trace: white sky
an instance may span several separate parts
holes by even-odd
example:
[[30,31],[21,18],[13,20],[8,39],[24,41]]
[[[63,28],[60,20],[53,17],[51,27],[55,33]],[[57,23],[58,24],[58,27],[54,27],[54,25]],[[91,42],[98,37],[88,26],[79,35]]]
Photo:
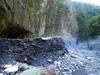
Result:
[[77,1],[87,3],[96,4],[94,5],[99,5],[100,7],[100,0],[71,0],[73,1]]

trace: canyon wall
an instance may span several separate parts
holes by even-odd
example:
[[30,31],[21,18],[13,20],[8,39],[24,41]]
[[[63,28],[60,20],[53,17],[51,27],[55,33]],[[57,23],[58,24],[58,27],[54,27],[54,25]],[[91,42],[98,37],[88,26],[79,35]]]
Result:
[[78,27],[75,18],[75,14],[72,7],[71,2],[70,0],[1,0],[0,3],[0,35],[1,37],[16,38],[21,38],[30,37],[35,38],[45,36],[45,37],[50,36],[65,36],[63,35],[70,36],[75,36],[78,30]]

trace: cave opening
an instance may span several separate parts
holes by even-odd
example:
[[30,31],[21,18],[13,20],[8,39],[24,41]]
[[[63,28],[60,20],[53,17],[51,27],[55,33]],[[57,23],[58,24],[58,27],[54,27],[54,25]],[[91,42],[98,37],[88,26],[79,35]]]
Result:
[[7,38],[10,38],[14,39],[18,38],[22,38],[29,37],[27,36],[29,33],[29,31],[24,29],[25,28],[14,26],[16,27],[12,26],[9,26],[7,30]]
[[15,25],[11,23],[10,22],[6,29],[4,33],[4,36],[2,37],[13,39],[18,39],[16,38],[23,39],[29,37],[29,36],[31,32],[20,25],[17,24]]

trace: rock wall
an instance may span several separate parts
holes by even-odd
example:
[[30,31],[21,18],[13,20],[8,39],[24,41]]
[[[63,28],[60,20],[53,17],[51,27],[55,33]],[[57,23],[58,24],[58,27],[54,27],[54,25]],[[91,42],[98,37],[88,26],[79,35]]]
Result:
[[[44,36],[60,36],[64,35],[68,36],[72,34],[74,36],[78,29],[77,24],[74,17],[75,16],[73,10],[72,6],[71,5],[71,1],[69,0],[1,0],[0,3],[0,32],[0,36],[7,37],[13,35],[15,36],[16,33],[16,38],[21,38],[29,36],[30,37],[34,38]],[[15,27],[14,31],[10,31],[14,28]],[[16,28],[16,32],[15,30]]]

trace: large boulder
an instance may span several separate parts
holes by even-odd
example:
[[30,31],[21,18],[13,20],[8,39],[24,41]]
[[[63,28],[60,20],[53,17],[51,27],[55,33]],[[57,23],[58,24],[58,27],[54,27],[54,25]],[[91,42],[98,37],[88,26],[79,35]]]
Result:
[[34,67],[34,68],[27,70],[19,74],[22,75],[56,75],[56,73],[55,69],[49,69],[42,67]]

